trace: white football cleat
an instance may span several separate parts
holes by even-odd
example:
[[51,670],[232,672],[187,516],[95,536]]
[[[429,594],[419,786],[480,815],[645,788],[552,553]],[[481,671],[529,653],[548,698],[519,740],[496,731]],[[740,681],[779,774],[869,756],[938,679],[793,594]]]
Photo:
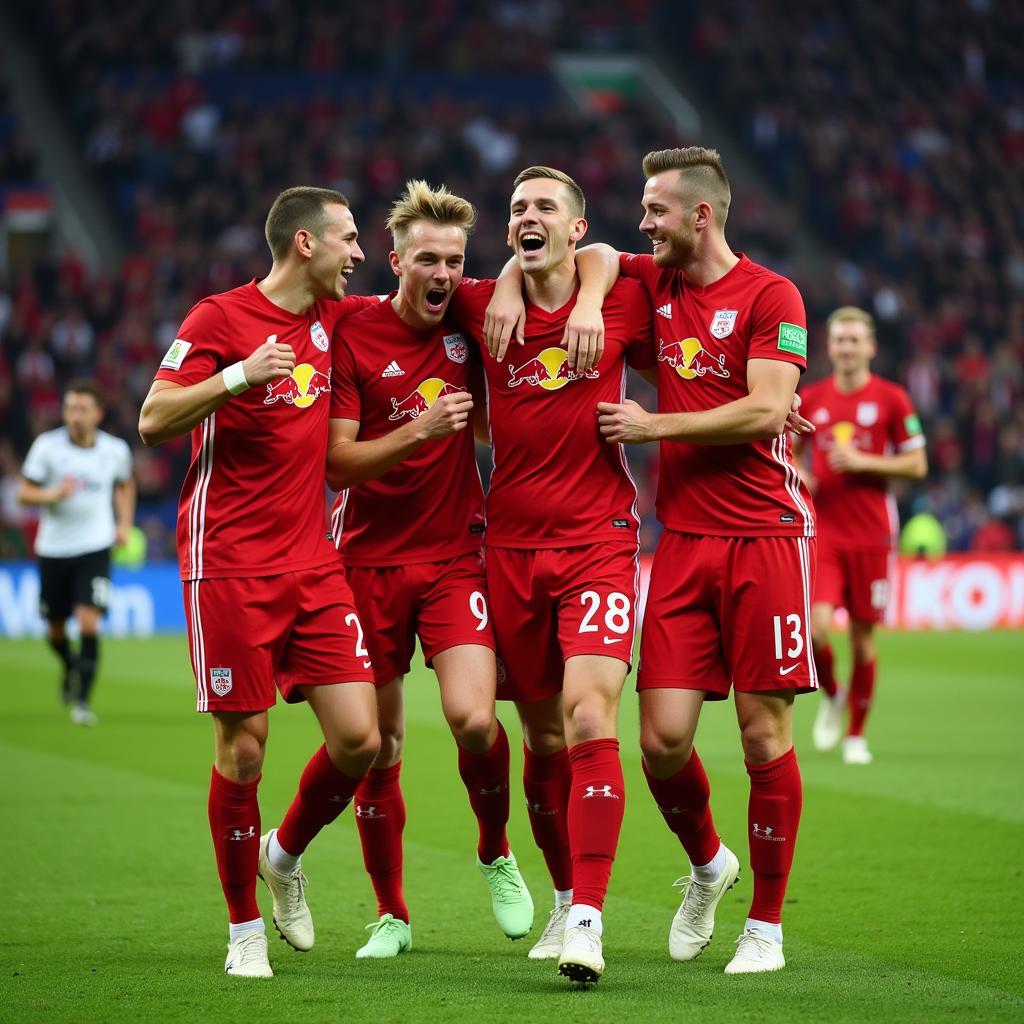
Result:
[[528,954],[528,958],[536,960],[559,959],[563,948],[566,922],[570,908],[569,902],[557,905],[550,913],[549,919],[540,937]]
[[80,704],[73,704],[70,711],[70,720],[75,725],[91,727],[96,725],[98,721],[97,716],[86,705]]
[[747,929],[736,942],[737,948],[733,958],[723,971],[727,974],[744,974],[776,971],[786,967],[781,943],[753,929]]
[[224,969],[226,974],[238,977],[251,977],[268,978],[274,976],[269,962],[267,937],[263,932],[254,931],[245,934],[239,938],[229,942],[227,956]]
[[724,894],[735,885],[739,877],[739,862],[734,853],[722,844],[727,864],[718,879],[710,883],[704,883],[692,875],[677,880],[673,885],[683,886],[683,900],[672,921],[669,936],[669,953],[673,960],[683,962],[695,959],[711,941],[714,929],[714,917],[717,906]]
[[843,741],[842,756],[844,764],[859,765],[871,764],[874,758],[867,745],[866,738],[862,736],[846,736]]
[[314,946],[315,936],[312,918],[304,897],[304,889],[309,881],[298,866],[290,873],[284,874],[275,870],[269,860],[267,850],[270,833],[261,836],[259,850],[258,873],[270,890],[273,897],[273,921],[281,937],[297,951],[309,951]]
[[602,938],[593,930],[585,926],[566,927],[558,965],[558,973],[578,983],[596,983],[603,974],[605,967],[602,950]]
[[822,689],[818,709],[812,731],[812,738],[815,749],[819,751],[828,751],[836,747],[842,737],[843,725],[843,716],[846,709],[848,692],[845,688],[839,687],[835,698],[830,698]]

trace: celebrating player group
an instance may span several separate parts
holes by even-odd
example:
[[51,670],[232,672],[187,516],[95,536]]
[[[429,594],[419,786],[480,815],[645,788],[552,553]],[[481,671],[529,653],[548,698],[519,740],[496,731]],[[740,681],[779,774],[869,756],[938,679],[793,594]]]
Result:
[[[298,186],[278,195],[265,224],[274,264],[266,277],[201,301],[185,318],[141,410],[139,430],[147,445],[192,433],[192,459],[181,494],[177,538],[198,710],[212,715],[215,741],[208,819],[229,916],[228,975],[271,977],[267,938],[255,895],[258,876],[272,892],[274,925],[294,950],[311,950],[315,936],[300,858],[317,834],[353,803],[362,853],[379,909],[357,958],[394,958],[413,947],[413,929],[403,885],[403,686],[417,639],[435,676],[479,841],[466,860],[502,934],[518,940],[535,925],[534,903],[509,844],[510,752],[495,700],[514,702],[524,737],[523,788],[533,835],[551,876],[552,902],[527,955],[578,982],[595,983],[605,971],[602,914],[627,799],[616,731],[620,696],[632,663],[639,582],[637,494],[622,446],[659,442],[658,516],[664,527],[653,564],[637,672],[643,769],[653,798],[691,863],[667,942],[673,960],[693,961],[712,939],[716,905],[739,878],[740,857],[719,838],[710,809],[710,785],[694,744],[702,702],[733,697],[750,786],[748,844],[754,896],[728,975],[784,968],[781,914],[801,817],[801,779],[792,739],[793,698],[816,689],[823,661],[812,649],[812,630],[825,637],[839,594],[830,589],[814,615],[815,525],[810,493],[791,454],[790,430],[812,445],[814,426],[796,412],[795,391],[808,354],[804,306],[793,283],[730,249],[723,234],[732,194],[717,152],[693,146],[647,154],[641,228],[654,251],[638,256],[588,244],[585,197],[575,180],[553,167],[528,167],[511,182],[508,240],[514,255],[496,281],[463,276],[475,208],[444,188],[410,180],[388,218],[397,290],[381,298],[346,296],[349,278],[363,260],[353,210],[338,191]],[[308,702],[324,735],[281,822],[264,832],[257,795],[276,692],[288,702]],[[658,387],[657,414],[625,398],[629,367]],[[920,466],[897,463],[832,462],[832,472],[914,475]],[[476,469],[474,437],[491,446],[495,468],[486,498]],[[894,438],[902,453],[918,451],[912,409],[900,407],[904,432]],[[844,704],[833,682],[825,712],[832,730]],[[325,531],[324,481],[340,493]]]

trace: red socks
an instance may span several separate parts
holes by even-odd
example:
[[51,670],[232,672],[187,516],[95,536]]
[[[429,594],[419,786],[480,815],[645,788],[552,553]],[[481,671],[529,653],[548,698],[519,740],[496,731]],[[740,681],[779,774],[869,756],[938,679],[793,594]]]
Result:
[[678,773],[666,779],[659,779],[652,776],[643,762],[643,769],[651,793],[669,828],[679,839],[693,865],[706,865],[715,857],[721,844],[713,820],[709,804],[710,785],[696,749],[693,749],[690,759]]
[[865,662],[854,662],[852,673],[848,704],[850,712],[848,736],[863,736],[865,723],[872,704],[876,678],[877,660]]
[[309,761],[301,776],[298,791],[277,832],[277,840],[285,851],[294,856],[301,855],[315,836],[327,825],[334,821],[349,803],[360,781],[340,771],[330,759],[325,745],[322,745]]
[[572,782],[568,806],[568,829],[572,854],[573,882],[573,904],[583,904],[602,910],[624,814],[624,786],[618,741],[612,737],[579,743],[568,750],[572,771]]
[[830,644],[814,645],[813,656],[820,689],[830,698],[835,698],[838,689],[834,674],[834,655]]
[[565,891],[573,888],[572,860],[570,850],[567,812],[572,781],[572,770],[568,751],[564,749],[553,755],[543,756],[530,751],[524,744],[524,761],[523,784],[531,827],[536,844],[542,853],[556,890]]
[[499,721],[497,738],[489,751],[477,755],[458,746],[458,764],[460,776],[465,784],[472,809],[477,819],[479,833],[478,856],[482,863],[490,864],[499,857],[506,857],[510,854],[505,825],[509,819],[509,772],[510,756],[507,736]]
[[402,835],[406,818],[406,811],[400,785],[401,762],[387,768],[370,770],[360,784],[356,794],[356,820],[362,849],[364,865],[371,879],[377,899],[379,916],[389,913],[408,923],[409,911],[403,895],[403,856]]
[[802,806],[802,783],[795,750],[791,748],[788,752],[772,762],[761,765],[746,764],[751,786],[748,809],[750,860],[754,877],[753,896],[749,918],[776,924],[781,923],[782,905],[792,864]]
[[219,875],[229,911],[229,921],[235,925],[262,917],[255,896],[261,827],[257,795],[259,779],[249,783],[235,782],[223,777],[214,766],[212,771],[208,805],[209,820]]

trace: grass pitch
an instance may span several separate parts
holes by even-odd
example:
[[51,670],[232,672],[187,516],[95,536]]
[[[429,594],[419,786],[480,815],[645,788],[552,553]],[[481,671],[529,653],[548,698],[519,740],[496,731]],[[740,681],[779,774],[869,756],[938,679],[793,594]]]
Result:
[[[804,778],[805,808],[785,918],[787,969],[773,976],[728,978],[722,972],[746,914],[751,888],[744,841],[747,785],[731,703],[706,707],[697,743],[712,781],[716,824],[742,860],[741,882],[720,904],[715,940],[696,962],[676,965],[667,957],[667,929],[678,900],[670,883],[688,870],[681,850],[660,819],[639,772],[635,696],[628,681],[621,722],[628,797],[625,824],[605,913],[606,977],[593,989],[574,988],[549,965],[526,961],[529,940],[512,944],[497,931],[474,859],[475,830],[431,675],[418,668],[407,681],[409,720],[403,781],[408,809],[406,868],[415,949],[393,962],[356,961],[353,956],[376,912],[350,810],[314,843],[304,859],[318,938],[313,952],[298,955],[272,935],[273,981],[230,979],[222,974],[227,925],[209,841],[205,807],[212,748],[210,724],[196,713],[184,638],[106,641],[96,703],[101,725],[91,730],[72,727],[56,701],[56,664],[41,641],[1,641],[0,798],[4,890],[0,950],[0,1021],[473,1021],[772,1021],[1021,1021],[1024,1017],[1024,967],[1018,942],[1024,903],[1024,758],[1022,746],[1024,636],[997,632],[983,635],[882,635],[878,702],[870,733],[875,764],[854,768],[812,750],[809,736],[817,697],[797,700],[797,746]],[[308,708],[275,708],[261,798],[264,827],[278,823],[319,734]],[[511,841],[538,907],[537,933],[550,898],[549,883],[514,784]],[[499,710],[513,741],[513,774],[522,771],[514,712]],[[260,899],[269,924],[269,896],[261,886]]]

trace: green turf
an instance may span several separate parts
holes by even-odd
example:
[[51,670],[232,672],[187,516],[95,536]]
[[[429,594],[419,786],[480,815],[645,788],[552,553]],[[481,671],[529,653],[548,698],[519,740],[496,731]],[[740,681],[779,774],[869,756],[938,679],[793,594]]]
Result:
[[[1020,734],[1024,698],[1024,636],[995,632],[983,635],[887,635],[882,637],[880,695],[871,735],[876,764],[855,769],[810,749],[809,732],[817,697],[798,700],[798,741],[805,787],[805,810],[785,920],[787,969],[777,975],[728,979],[722,972],[750,901],[749,871],[720,907],[715,941],[694,964],[676,965],[668,960],[665,935],[677,901],[670,884],[686,867],[641,780],[634,694],[626,695],[621,727],[629,803],[605,917],[607,976],[592,990],[574,989],[548,965],[526,962],[527,942],[511,944],[497,932],[474,860],[474,829],[431,677],[419,669],[408,683],[409,725],[403,778],[407,804],[407,888],[413,916],[414,951],[391,963],[353,960],[375,911],[350,812],[315,842],[304,859],[319,939],[313,953],[296,954],[275,938],[270,949],[277,978],[267,982],[225,978],[222,972],[226,926],[207,830],[205,806],[211,751],[210,723],[196,713],[183,639],[107,642],[96,704],[102,723],[94,730],[72,728],[56,703],[56,667],[41,641],[0,642],[0,809],[3,813],[0,1008],[1,1021],[404,1021],[773,1021],[1019,1021],[1024,1019],[1024,978],[1018,928],[1024,912],[1024,776]],[[716,822],[744,861],[746,783],[731,706],[716,703],[706,709],[698,743],[713,784]],[[307,708],[275,708],[262,795],[264,823],[277,823],[318,737]],[[520,800],[513,800],[512,843],[541,912],[550,891]],[[501,717],[515,738],[514,716],[504,707]],[[518,740],[513,740],[514,774],[521,769]]]

